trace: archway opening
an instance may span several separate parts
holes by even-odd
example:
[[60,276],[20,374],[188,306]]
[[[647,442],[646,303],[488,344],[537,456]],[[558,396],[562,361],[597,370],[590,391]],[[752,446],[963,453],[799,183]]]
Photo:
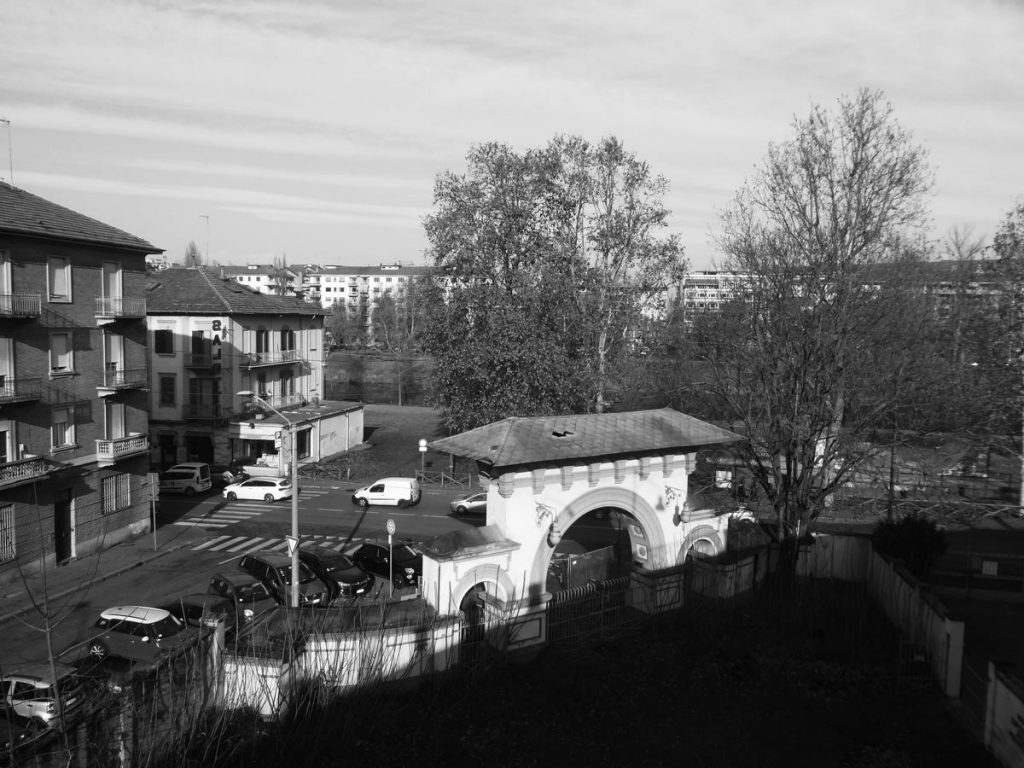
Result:
[[545,591],[554,594],[597,581],[604,581],[628,575],[635,565],[642,565],[647,556],[644,531],[636,519],[624,509],[613,506],[604,506],[592,510],[579,517],[566,529],[560,532],[561,538],[555,546],[548,565]]

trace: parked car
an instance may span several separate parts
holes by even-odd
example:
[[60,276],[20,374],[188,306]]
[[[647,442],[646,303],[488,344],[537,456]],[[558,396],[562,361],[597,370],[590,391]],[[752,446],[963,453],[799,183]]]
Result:
[[272,596],[262,581],[247,573],[240,570],[232,572],[217,573],[211,579],[207,590],[209,594],[222,596],[233,601],[236,607],[236,618],[239,625],[250,622],[261,612],[274,603]]
[[348,556],[332,549],[316,545],[302,545],[298,552],[300,561],[305,564],[322,580],[337,587],[334,597],[340,596],[349,598],[360,597],[371,592],[375,580],[373,575],[364,571]]
[[232,500],[239,499],[260,500],[271,502],[292,497],[293,487],[290,478],[277,478],[257,477],[227,485],[222,492],[223,499]]
[[401,507],[414,506],[421,501],[421,491],[419,482],[416,478],[398,477],[389,477],[378,480],[372,484],[356,490],[352,496],[352,501],[360,507],[365,508],[371,505],[387,505]]
[[[244,572],[260,580],[274,599],[281,605],[290,605],[292,586],[292,559],[287,554],[271,551],[263,551],[245,555],[239,560],[238,567]],[[300,606],[327,606],[332,600],[332,595],[334,591],[328,583],[320,578],[304,563],[300,560],[298,577]]]
[[190,496],[208,491],[212,486],[210,464],[198,462],[190,462],[174,465],[160,475],[159,487],[160,493],[182,493],[186,496]]
[[111,607],[102,612],[94,627],[94,632],[88,644],[89,653],[94,659],[103,660],[111,656],[137,661],[153,661],[165,654],[171,654],[181,649],[194,639],[195,635],[188,631],[185,624],[165,609],[134,605]]
[[214,621],[223,621],[226,629],[231,630],[239,623],[235,601],[223,596],[207,593],[196,593],[181,596],[175,600],[161,607],[188,626],[200,628],[208,625]]
[[451,512],[455,515],[478,514],[486,515],[487,507],[487,492],[480,492],[467,496],[458,498],[451,501],[450,506]]
[[389,558],[389,545],[385,542],[366,542],[353,551],[352,558],[359,567],[386,579],[390,578],[396,588],[418,584],[422,571],[422,555],[407,544],[395,544],[390,547],[391,553]]
[[62,710],[67,717],[81,704],[85,697],[85,688],[75,669],[63,663],[55,662],[52,669],[49,663],[38,662],[15,666],[11,668],[0,668],[2,675],[0,679],[0,709],[12,712],[19,717],[32,722],[41,727],[48,727],[59,722]]

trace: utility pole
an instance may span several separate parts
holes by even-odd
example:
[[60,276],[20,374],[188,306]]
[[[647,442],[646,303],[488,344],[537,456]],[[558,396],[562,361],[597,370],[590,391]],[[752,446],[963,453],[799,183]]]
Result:
[[12,141],[12,132],[11,121],[0,117],[0,123],[7,125],[8,141],[9,169],[9,176],[8,185],[12,188],[14,187],[13,174],[13,164]]

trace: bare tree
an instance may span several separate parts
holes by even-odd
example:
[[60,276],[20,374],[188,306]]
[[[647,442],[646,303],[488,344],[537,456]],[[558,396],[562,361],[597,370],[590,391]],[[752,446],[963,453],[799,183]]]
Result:
[[867,456],[864,433],[888,421],[906,398],[918,366],[921,341],[927,336],[922,291],[913,291],[917,264],[924,252],[925,196],[932,183],[925,153],[894,120],[892,107],[879,92],[862,90],[852,98],[840,98],[835,114],[815,105],[806,119],[794,119],[794,138],[770,147],[764,164],[737,194],[731,207],[723,214],[718,240],[730,269],[740,275],[743,297],[718,324],[714,343],[703,346],[714,374],[706,384],[729,416],[748,437],[743,457],[771,504],[787,561],[795,563],[796,543],[823,510],[829,497]]
[[1021,459],[1018,503],[1024,515],[1024,201],[1006,214],[993,240],[993,248],[999,259],[1001,272],[1006,282],[1006,288],[1004,308],[1006,320],[1007,344],[1006,352],[1008,361],[1014,370],[1015,382],[1016,416],[1021,419],[1018,427],[1021,431]]
[[203,257],[197,245],[194,241],[190,241],[186,248],[184,256],[184,267],[195,267],[202,266],[203,262]]
[[288,266],[285,253],[273,258],[272,275],[273,276],[272,287],[276,295],[283,296],[288,294],[291,281],[293,277],[293,273]]

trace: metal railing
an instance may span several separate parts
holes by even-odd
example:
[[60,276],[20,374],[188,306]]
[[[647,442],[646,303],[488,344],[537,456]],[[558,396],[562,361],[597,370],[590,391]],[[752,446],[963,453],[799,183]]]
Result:
[[42,395],[42,378],[36,378],[14,379],[0,374],[0,402],[7,402],[40,399]]
[[37,317],[41,315],[41,295],[35,294],[0,294],[0,316],[11,317]]
[[146,314],[146,303],[145,299],[134,297],[102,297],[96,299],[96,316],[107,318],[144,318]]
[[184,360],[184,364],[186,368],[208,368],[213,366],[213,358],[212,353],[190,353],[185,353]]
[[184,415],[186,419],[203,420],[215,420],[222,417],[222,410],[220,406],[216,404],[197,404],[189,403],[184,406]]
[[287,364],[302,362],[303,360],[298,350],[283,350],[285,351],[267,352],[244,353],[243,365],[250,367]]
[[108,367],[104,369],[103,387],[110,387],[129,388],[136,387],[145,387],[147,384],[147,372],[145,368],[131,368]]

